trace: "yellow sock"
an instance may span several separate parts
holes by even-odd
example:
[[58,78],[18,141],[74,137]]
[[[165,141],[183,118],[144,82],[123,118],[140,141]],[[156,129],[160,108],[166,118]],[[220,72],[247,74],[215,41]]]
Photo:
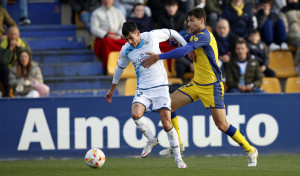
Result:
[[230,125],[230,126],[226,132],[227,136],[228,135],[244,149],[246,153],[251,153],[255,152],[255,148],[249,144],[247,140],[244,137],[239,131],[239,130],[234,127],[235,126]]
[[238,143],[245,151],[247,153],[253,153],[255,150],[253,146],[251,146],[241,133],[240,134],[239,130],[236,130],[235,134],[232,137],[232,139]]
[[180,136],[179,128],[178,117],[177,116],[171,119],[172,124],[176,131],[178,135],[179,145],[182,145],[181,137]]

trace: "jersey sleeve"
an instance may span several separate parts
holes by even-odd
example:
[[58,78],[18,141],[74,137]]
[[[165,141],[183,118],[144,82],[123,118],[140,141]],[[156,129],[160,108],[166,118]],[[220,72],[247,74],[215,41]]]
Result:
[[122,51],[121,49],[119,59],[113,76],[113,78],[112,83],[114,84],[118,84],[118,83],[125,68],[129,65],[130,61],[130,59],[126,56],[125,52],[122,47]]
[[153,30],[149,32],[152,38],[154,38],[158,43],[169,40],[171,36],[171,31],[168,29],[156,29],[158,30]]
[[[187,44],[189,42],[189,38],[190,38],[189,34],[186,35],[181,37],[183,37],[183,38],[186,42]],[[176,43],[172,40],[170,40],[170,45],[176,47],[178,46],[177,43]],[[183,44],[182,46],[184,46]]]
[[119,59],[117,65],[117,66],[121,68],[121,69],[125,69],[129,64],[130,63],[130,59],[126,56],[125,51],[125,50],[123,47],[122,50],[121,49]]
[[179,48],[177,48],[171,51],[167,52],[168,53],[159,54],[159,58],[162,59],[169,59],[181,57],[186,55],[190,52],[199,48],[210,43],[210,38],[209,34],[205,34],[202,32],[198,34],[197,34],[191,41],[184,46]]

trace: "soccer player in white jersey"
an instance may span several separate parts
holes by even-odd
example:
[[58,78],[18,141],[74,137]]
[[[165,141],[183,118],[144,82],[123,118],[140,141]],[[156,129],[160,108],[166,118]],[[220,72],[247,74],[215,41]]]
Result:
[[117,84],[124,70],[132,60],[133,65],[134,65],[137,77],[137,90],[132,103],[132,117],[137,127],[148,140],[147,144],[143,150],[141,156],[143,158],[147,157],[151,152],[152,148],[158,144],[158,140],[150,130],[146,123],[146,119],[142,117],[145,111],[150,111],[150,105],[152,105],[152,111],[158,111],[163,127],[166,132],[175,157],[175,161],[178,168],[186,168],[187,166],[182,160],[179,146],[178,135],[171,122],[171,101],[169,96],[168,79],[164,66],[163,61],[159,61],[150,68],[146,70],[141,64],[142,60],[149,56],[145,53],[149,51],[160,54],[159,43],[165,41],[173,37],[181,44],[185,46],[186,42],[176,31],[169,29],[154,30],[149,32],[140,33],[136,25],[133,21],[128,21],[123,24],[122,31],[123,36],[127,41],[120,51],[120,55],[117,66],[115,70],[111,87],[107,93],[105,98],[110,104],[112,101],[112,96],[115,90]]

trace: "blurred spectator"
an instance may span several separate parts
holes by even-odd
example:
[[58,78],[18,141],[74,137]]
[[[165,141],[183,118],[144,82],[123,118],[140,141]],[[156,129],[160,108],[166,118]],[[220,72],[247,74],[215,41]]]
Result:
[[272,8],[272,12],[273,12],[277,14],[279,14],[281,9],[285,6],[286,6],[286,0],[273,0]]
[[267,48],[264,42],[259,39],[261,39],[260,34],[258,30],[251,30],[248,38],[249,42],[248,44],[250,51],[251,56],[255,58],[259,63],[261,71],[267,77],[275,77],[275,72],[267,66],[269,58],[268,57],[268,53]]
[[[27,0],[18,0],[19,6],[19,14],[20,18],[19,25],[27,25],[31,24],[31,22],[29,18],[28,17],[28,13]],[[7,0],[1,0],[2,4],[2,7],[6,9],[7,7]]]
[[221,19],[222,18],[226,18],[229,22],[231,31],[233,32],[240,37],[242,37],[245,39],[248,37],[249,33],[254,27],[254,22],[253,17],[255,18],[251,9],[251,7],[244,4],[243,0],[232,0],[231,4],[226,5],[222,11]]
[[135,5],[132,10],[134,14],[134,17],[130,17],[126,19],[129,20],[131,20],[135,22],[137,25],[137,26],[141,33],[142,32],[150,31],[154,29],[154,25],[151,17],[149,17],[146,15],[145,14],[145,5],[140,3],[139,3]]
[[[164,11],[161,15],[158,21],[158,28],[162,28],[173,29],[177,31],[182,35],[188,34],[187,33],[185,29],[186,25],[186,18],[185,14],[178,10],[179,9],[179,5],[177,0],[165,0],[164,2],[164,6],[165,10]],[[189,72],[194,72],[194,68],[192,60],[188,58],[184,57],[179,57],[181,58],[176,58],[175,63],[176,61],[176,67],[177,77],[183,79],[184,75],[184,73]]]
[[15,21],[11,18],[8,12],[4,8],[0,7],[0,41],[4,40],[5,37],[6,39],[6,32],[5,27],[9,28],[10,27],[16,25]]
[[84,25],[88,32],[91,33],[90,31],[90,27],[91,15],[93,11],[101,5],[101,0],[71,0],[70,2],[69,0],[70,7],[71,5],[72,12],[77,13],[80,15],[80,21],[83,22]]
[[104,73],[106,73],[107,69],[107,62],[110,51],[120,51],[121,47],[126,43],[126,40],[122,38],[121,30],[122,26],[125,21],[125,17],[122,12],[117,9],[113,6],[113,0],[102,0],[102,5],[93,12],[91,18],[91,33],[96,37],[95,41],[94,48],[96,54],[102,61]]
[[[195,1],[193,0],[178,0],[179,2],[179,10],[185,14],[190,10],[195,7]],[[166,0],[164,1],[168,1],[170,0]]]
[[256,14],[258,5],[260,0],[244,0],[245,5],[249,6],[250,7],[251,7],[253,13]]
[[150,7],[152,14],[152,18],[155,25],[158,21],[160,17],[164,10],[163,3],[163,1],[161,0],[148,0],[148,1],[147,5]]
[[9,76],[9,69],[13,66],[14,66],[17,59],[17,57],[20,53],[21,51],[25,49],[31,52],[30,48],[27,42],[26,42],[20,38],[20,34],[19,30],[17,26],[13,26],[8,29],[7,38],[4,39],[0,44],[0,82],[2,82],[4,89],[5,92],[3,94],[4,96],[8,96],[9,90],[8,78]]
[[185,35],[186,33],[185,26],[186,28],[186,18],[185,14],[179,11],[178,8],[179,8],[177,0],[167,0],[165,1],[164,2],[164,6],[165,10],[164,11],[160,16],[159,20],[158,21],[158,28],[162,28],[173,29],[180,33],[181,35]]
[[14,96],[19,96],[31,98],[30,97],[36,98],[37,97],[43,97],[49,94],[49,87],[44,84],[43,83],[43,77],[40,69],[37,63],[31,60],[31,55],[29,51],[23,50],[18,57],[17,62],[15,66],[11,68],[9,75],[9,83],[13,91]]
[[279,18],[279,16],[271,11],[271,0],[260,0],[259,6],[258,7],[258,11],[256,15],[258,24],[258,28],[261,34],[262,38],[263,41],[269,46],[270,46],[269,50],[271,51],[282,48],[280,49],[288,50],[288,46],[286,42],[285,42],[287,39],[286,35],[285,26],[283,20]]
[[[195,0],[195,7],[200,8],[205,8],[207,5],[206,0]],[[213,0],[213,1],[214,1],[215,0]]]
[[[206,1],[205,9],[208,17],[208,23],[212,28],[214,32],[216,28],[216,24],[218,19],[222,13],[222,7],[223,7],[230,2],[230,0],[226,0],[222,1],[218,0],[210,0]],[[202,1],[202,4],[205,3],[205,0],[199,0]],[[201,3],[200,6],[198,5],[197,7],[201,7]],[[203,6],[202,8],[204,8]]]
[[295,62],[296,66],[300,67],[300,8],[299,1],[297,0],[287,0],[287,6],[284,7],[281,11],[280,16],[283,20],[285,24],[288,37],[288,42],[289,44],[294,46],[298,48],[297,49],[295,57]]
[[[134,15],[135,14],[131,13],[133,8],[135,4],[139,3],[142,4],[146,4],[146,1],[144,0],[115,0],[114,5],[114,6],[120,10],[119,7],[120,6],[124,8],[126,13],[125,12],[125,17],[134,17]],[[150,17],[151,17],[151,11],[149,7],[147,6],[145,6],[145,14]]]
[[235,53],[231,58],[230,62],[227,64],[226,71],[226,84],[228,88],[228,92],[234,93],[243,92],[262,92],[264,91],[260,88],[262,84],[262,73],[261,73],[259,64],[256,59],[251,58],[246,42],[244,39],[239,39],[236,44]]
[[214,34],[215,37],[217,42],[219,55],[219,66],[220,66],[223,73],[224,74],[226,69],[226,65],[230,60],[231,55],[234,51],[235,47],[235,44],[238,38],[235,34],[230,31],[230,29],[228,21],[225,19],[220,19],[217,23],[216,27],[216,31]]

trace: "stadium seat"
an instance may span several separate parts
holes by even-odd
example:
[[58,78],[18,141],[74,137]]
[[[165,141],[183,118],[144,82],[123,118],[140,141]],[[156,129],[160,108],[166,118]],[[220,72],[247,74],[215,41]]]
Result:
[[285,93],[300,93],[300,77],[291,77],[287,79],[285,87]]
[[136,90],[137,86],[136,81],[137,83],[137,79],[135,78],[127,78],[125,82],[125,86],[124,93],[125,96],[131,96],[135,95]]
[[279,80],[277,79],[279,78],[264,77],[262,81],[262,88],[265,92],[270,93],[281,93],[281,89]]
[[163,60],[165,69],[169,78],[173,77],[173,73],[170,71],[167,60],[165,59]]
[[269,67],[275,71],[276,75],[276,77],[281,78],[286,78],[296,76],[297,74],[295,70],[293,57],[291,52],[289,51],[282,51],[278,50],[276,51],[270,52],[269,56],[270,64],[269,62]]
[[[125,96],[134,96],[136,91],[137,86],[136,81],[137,83],[137,79],[135,78],[127,78],[125,82],[125,86],[124,93]],[[168,83],[169,85],[176,84],[183,84],[183,81],[179,78],[168,78]]]
[[[117,65],[117,60],[118,62],[120,52],[118,51],[112,51],[114,52],[110,52],[108,60],[107,70],[107,74],[110,76],[113,76],[115,70]],[[125,68],[121,77],[122,78],[136,78],[136,75],[134,66],[131,61],[130,64]]]

